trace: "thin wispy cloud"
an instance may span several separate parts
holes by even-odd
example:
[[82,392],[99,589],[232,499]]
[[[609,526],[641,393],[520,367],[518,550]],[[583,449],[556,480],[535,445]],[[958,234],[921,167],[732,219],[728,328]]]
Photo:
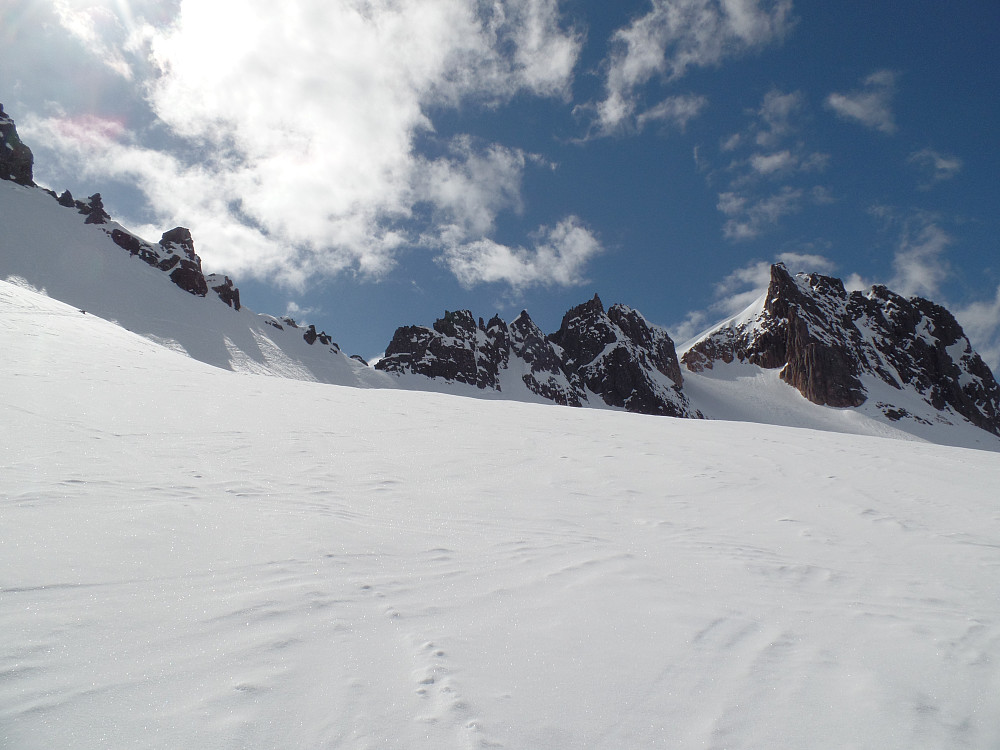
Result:
[[736,57],[781,39],[793,24],[791,0],[651,0],[651,10],[615,32],[611,39],[612,49],[606,64],[605,96],[596,106],[596,123],[599,134],[610,134],[630,125],[641,107],[643,87],[655,78],[667,83],[680,79],[692,68],[716,65],[728,58]]
[[831,93],[826,100],[826,105],[843,119],[859,123],[869,128],[888,134],[895,133],[897,129],[892,112],[891,105],[896,86],[896,74],[888,70],[880,70],[865,78],[861,88],[845,93]]
[[940,295],[943,282],[952,273],[945,252],[954,242],[953,237],[932,217],[918,214],[904,222],[901,237],[893,259],[894,276],[889,285],[896,291],[906,296],[915,295],[934,298]]
[[830,162],[830,154],[810,150],[801,136],[799,123],[805,106],[803,95],[799,92],[785,93],[773,88],[764,97],[759,108],[748,111],[750,120],[745,130],[728,136],[720,145],[720,153],[731,155],[731,160],[722,172],[727,178],[726,190],[719,192],[716,208],[724,215],[723,234],[728,240],[741,241],[754,239],[778,225],[783,217],[796,213],[808,204],[823,204],[831,201],[829,192],[824,186],[803,184],[809,175],[824,171]]
[[767,228],[777,223],[782,217],[800,210],[804,193],[801,189],[785,186],[778,192],[760,197],[756,196],[752,197],[731,191],[720,193],[717,205],[718,210],[728,218],[723,227],[723,234],[729,240],[745,240],[757,237]]
[[638,115],[636,122],[637,128],[641,131],[648,125],[655,123],[675,127],[683,131],[689,121],[699,116],[709,103],[707,97],[696,95],[683,95],[668,98]]
[[963,160],[953,155],[944,154],[929,148],[925,148],[911,154],[907,159],[907,163],[919,171],[923,177],[923,181],[920,185],[921,189],[928,189],[938,182],[950,180],[960,173],[963,167]]

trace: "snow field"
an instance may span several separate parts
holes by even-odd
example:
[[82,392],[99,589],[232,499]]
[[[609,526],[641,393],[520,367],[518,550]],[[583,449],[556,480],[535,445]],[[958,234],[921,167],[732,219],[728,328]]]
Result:
[[682,420],[391,390],[362,390],[221,371],[165,349],[76,309],[0,281],[0,732],[5,747],[260,748],[993,748],[1000,745],[1000,457],[996,453],[756,424]]

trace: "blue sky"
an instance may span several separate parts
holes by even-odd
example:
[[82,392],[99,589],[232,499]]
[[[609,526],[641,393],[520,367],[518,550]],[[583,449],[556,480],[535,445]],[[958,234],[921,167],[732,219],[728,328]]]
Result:
[[761,287],[769,262],[838,275],[855,289],[876,282],[949,305],[994,370],[1000,360],[1000,44],[1000,5],[995,0],[807,3],[788,0],[503,0],[289,0],[1,0],[0,99],[36,155],[36,181],[81,197],[100,190],[112,215],[150,240],[177,224],[190,227],[207,270],[229,272],[254,310],[291,315],[328,331],[346,350],[370,357],[384,349],[397,325],[430,323],[447,309],[467,308],[486,318],[497,312],[509,320],[526,307],[544,330],[555,331],[565,310],[598,292],[606,304],[624,301],[682,340],[747,304]]

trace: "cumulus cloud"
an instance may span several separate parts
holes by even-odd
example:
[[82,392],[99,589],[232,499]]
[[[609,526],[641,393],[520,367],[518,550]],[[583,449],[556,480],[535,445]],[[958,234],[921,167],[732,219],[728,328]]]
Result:
[[490,239],[482,239],[470,242],[451,244],[444,253],[443,261],[463,285],[472,286],[481,283],[505,283],[517,289],[541,285],[577,285],[585,282],[583,270],[589,260],[603,250],[601,243],[576,217],[570,216],[553,227],[542,227],[536,232],[532,248],[512,248]]
[[[26,125],[25,131],[59,152],[67,171],[89,170],[95,178],[129,178],[143,193],[157,221],[181,222],[193,229],[202,252],[232,272],[252,272],[301,286],[310,275],[349,271],[376,276],[389,272],[403,247],[441,250],[444,230],[461,232],[462,243],[489,239],[499,212],[520,210],[522,176],[534,159],[518,149],[460,138],[442,143],[434,135],[433,111],[458,106],[499,106],[518,94],[567,98],[583,35],[562,21],[557,0],[505,0],[489,4],[463,0],[305,0],[286,4],[260,0],[192,0],[146,5],[135,1],[126,39],[94,31],[92,50],[96,56],[113,47],[129,53],[138,88],[145,96],[160,148],[122,133],[72,127],[72,118],[58,113]],[[417,148],[420,138],[432,138],[445,152],[433,157]],[[82,19],[66,16],[81,39],[89,33]]]
[[125,23],[109,8],[99,5],[80,6],[63,0],[54,0],[53,9],[60,25],[83,45],[87,51],[120,76],[128,80],[133,79],[133,70],[123,50],[128,44],[129,31]]
[[728,57],[734,57],[762,47],[783,37],[792,24],[792,0],[652,0],[650,10],[613,34],[611,52],[606,63],[605,98],[596,105],[597,128],[603,134],[613,133],[630,124],[639,106],[641,89],[655,77],[668,82],[682,78],[690,68],[717,65]]
[[897,129],[891,109],[891,102],[895,92],[896,74],[888,70],[880,70],[865,78],[861,88],[847,93],[831,93],[826,100],[826,105],[842,118],[855,121],[865,126],[887,134],[893,134]]
[[920,185],[921,189],[928,189],[938,182],[949,180],[956,176],[963,169],[963,161],[958,157],[941,153],[929,148],[925,148],[911,154],[907,159],[907,163],[917,169],[923,176],[924,182]]
[[414,198],[430,203],[437,215],[436,225],[450,227],[452,231],[460,227],[464,235],[487,235],[493,231],[495,218],[503,210],[520,211],[522,204],[520,188],[522,173],[529,156],[522,151],[493,144],[477,150],[469,137],[459,137],[450,142],[449,155],[433,160],[419,159],[414,184]]

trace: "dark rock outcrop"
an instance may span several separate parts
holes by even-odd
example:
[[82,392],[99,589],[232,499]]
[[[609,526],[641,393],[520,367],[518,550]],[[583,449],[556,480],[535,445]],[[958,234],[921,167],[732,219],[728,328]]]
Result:
[[325,331],[317,332],[314,325],[309,325],[302,338],[310,345],[312,345],[318,340],[322,345],[331,346],[339,351],[339,347]]
[[558,332],[546,337],[523,310],[509,326],[498,315],[484,324],[481,318],[477,324],[470,311],[448,312],[431,327],[410,326],[398,328],[376,369],[399,374],[412,374],[462,383],[500,392],[513,387],[518,380],[532,393],[561,405],[582,406],[595,396],[612,406],[643,413],[677,416],[696,416],[680,389],[681,375],[673,344],[665,330],[648,324],[637,312],[618,304],[606,313],[597,295],[590,301],[568,311]]
[[522,311],[509,326],[509,337],[512,353],[525,364],[528,371],[521,376],[522,381],[530,391],[560,405],[582,406],[587,397],[571,384],[556,349],[530,317],[526,311]]
[[34,186],[33,177],[33,156],[31,151],[20,139],[17,133],[15,124],[5,111],[0,103],[0,179],[9,180],[25,186]]
[[169,258],[164,261],[169,264],[165,267],[161,264],[163,270],[173,269],[170,273],[170,278],[176,285],[192,294],[200,296],[207,296],[208,286],[202,268],[201,260],[194,250],[193,239],[189,229],[182,227],[177,227],[162,234],[159,245],[166,253],[176,259]]
[[486,350],[479,351],[480,338],[486,343],[485,331],[481,331],[468,310],[446,312],[444,317],[435,322],[433,328],[406,326],[397,329],[382,359],[376,365],[376,369],[398,374],[409,373],[497,390],[496,375],[498,371],[497,363],[489,361]]
[[86,215],[85,224],[104,224],[111,220],[110,215],[105,211],[100,193],[96,193],[88,198],[88,203],[82,205],[79,201],[74,203],[79,207],[79,213]]
[[[847,292],[839,279],[817,274],[801,274],[793,277],[782,264],[772,266],[769,286],[760,312],[714,330],[684,353],[682,363],[694,373],[713,368],[713,362],[745,362],[769,369],[781,368],[780,376],[813,403],[836,407],[857,407],[867,402],[869,394],[864,380],[876,379],[898,391],[911,390],[936,411],[951,411],[993,434],[1000,435],[1000,387],[982,359],[974,352],[959,324],[946,309],[918,296],[907,299],[878,284],[866,292]],[[904,408],[881,401],[875,406],[892,421],[911,416]]]
[[215,292],[220,299],[226,304],[236,310],[240,310],[241,306],[239,289],[235,286],[233,281],[228,276],[224,276],[217,274],[209,274],[205,276],[206,282],[211,290]]
[[575,384],[600,396],[607,404],[640,413],[674,416],[692,416],[688,402],[682,391],[682,378],[673,342],[665,330],[651,325],[637,311],[617,303],[606,312],[597,294],[593,299],[567,312],[558,331],[548,338],[563,351],[565,367]]

